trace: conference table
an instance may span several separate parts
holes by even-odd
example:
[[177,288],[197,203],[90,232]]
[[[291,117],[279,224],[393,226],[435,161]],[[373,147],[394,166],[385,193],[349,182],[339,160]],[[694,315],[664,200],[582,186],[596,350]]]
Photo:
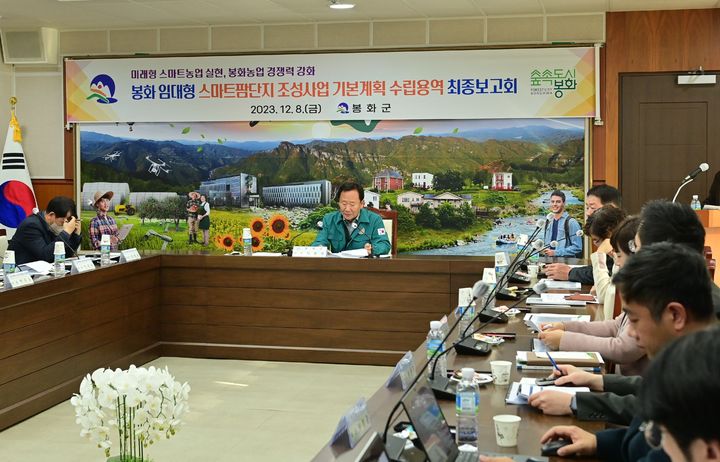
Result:
[[[551,427],[557,425],[576,425],[590,432],[595,432],[605,428],[605,424],[600,422],[580,422],[571,416],[547,416],[527,405],[514,405],[506,404],[505,399],[509,390],[509,385],[495,385],[491,383],[480,387],[480,399],[478,419],[480,453],[519,454],[530,456],[540,456],[541,451],[540,438]],[[515,340],[508,340],[498,346],[494,346],[489,356],[457,355],[454,351],[449,354],[448,369],[457,370],[463,367],[472,367],[478,372],[490,374],[490,362],[496,360],[508,360],[514,363],[517,351],[532,351],[532,339],[537,336],[530,331],[523,320],[524,314],[509,318],[508,324],[490,324],[483,331],[496,332],[511,332],[516,334]],[[330,461],[349,462],[357,461],[364,445],[373,432],[383,433],[389,413],[402,396],[402,390],[381,387],[367,401],[371,425],[371,430],[353,450],[339,449],[326,444],[312,460],[318,462]],[[500,414],[518,415],[522,418],[517,447],[505,448],[497,446],[492,416]],[[454,401],[439,399],[439,404],[450,426],[456,424]],[[523,377],[546,377],[548,372],[520,371],[513,366],[509,382],[518,381]],[[426,348],[424,342],[412,352],[416,369],[419,373],[426,360]],[[568,313],[585,314],[587,308],[571,309],[561,308],[553,311]],[[402,410],[397,413],[394,422],[408,421]],[[547,312],[551,310],[537,308],[537,311]],[[550,459],[559,461],[565,459],[555,457]],[[422,370],[424,376],[421,380],[428,374]],[[390,428],[389,435],[394,432]],[[589,461],[594,459],[582,458]]]

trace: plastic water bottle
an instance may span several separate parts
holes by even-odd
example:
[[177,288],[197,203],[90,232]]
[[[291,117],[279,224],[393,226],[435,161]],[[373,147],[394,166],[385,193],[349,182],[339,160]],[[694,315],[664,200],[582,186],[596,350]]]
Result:
[[701,204],[699,200],[699,196],[697,195],[693,195],[692,198],[692,200],[690,205],[693,210],[701,210]]
[[[435,353],[439,354],[444,351],[442,324],[440,321],[430,321],[430,330],[427,337],[427,358],[430,359]],[[437,361],[437,365],[435,368],[436,377],[444,377],[447,371],[447,357],[443,354]],[[428,376],[430,380],[433,380],[432,371],[436,361],[432,360],[428,366]]]
[[15,252],[12,250],[6,250],[5,255],[3,259],[3,268],[4,274],[14,273],[16,268],[15,257]]
[[55,242],[54,252],[54,256],[53,273],[54,277],[61,277],[65,275],[65,246],[63,242]]
[[101,237],[100,246],[100,250],[101,256],[100,263],[101,267],[108,266],[111,264],[110,256],[111,246],[110,236],[103,234]]
[[252,256],[252,237],[250,228],[244,228],[242,237],[243,241],[243,256]]
[[[464,315],[460,319],[458,326],[458,335],[462,336],[467,329],[468,334],[471,330],[470,325],[471,325],[476,311],[476,306],[474,302],[466,309]],[[458,306],[456,309],[456,316],[460,317],[467,306]]]
[[[475,373],[474,368],[462,368],[462,378],[456,389],[456,415],[457,419],[456,434],[456,441],[459,448],[464,451],[471,450],[477,451],[478,443],[478,431],[477,416],[479,405],[479,393],[478,386],[472,381]],[[464,446],[468,445],[472,447]]]

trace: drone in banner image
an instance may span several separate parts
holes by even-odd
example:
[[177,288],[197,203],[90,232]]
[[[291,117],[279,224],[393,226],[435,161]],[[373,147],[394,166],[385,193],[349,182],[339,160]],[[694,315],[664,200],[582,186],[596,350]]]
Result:
[[170,173],[170,169],[167,165],[162,159],[158,159],[158,162],[153,161],[150,156],[146,156],[146,160],[150,161],[150,165],[147,172],[157,175],[158,177],[161,171],[165,173]]
[[121,155],[121,151],[115,151],[112,153],[110,153],[103,156],[103,159],[111,162],[115,160]]

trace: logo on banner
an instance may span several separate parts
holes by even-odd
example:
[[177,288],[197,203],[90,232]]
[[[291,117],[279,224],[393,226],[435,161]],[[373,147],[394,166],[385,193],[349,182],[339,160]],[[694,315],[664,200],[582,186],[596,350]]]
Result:
[[338,104],[337,112],[343,114],[348,114],[349,112],[349,106],[347,103],[341,102],[343,103]]
[[111,104],[117,102],[117,99],[113,97],[115,93],[115,82],[109,75],[103,74],[99,74],[93,78],[90,84],[90,91],[92,92],[86,99],[88,100],[95,99],[97,103],[104,104]]
[[561,68],[554,69],[532,69],[530,78],[531,95],[546,95],[553,94],[558,99],[563,97],[565,91],[573,91],[577,89],[576,68],[565,69]]

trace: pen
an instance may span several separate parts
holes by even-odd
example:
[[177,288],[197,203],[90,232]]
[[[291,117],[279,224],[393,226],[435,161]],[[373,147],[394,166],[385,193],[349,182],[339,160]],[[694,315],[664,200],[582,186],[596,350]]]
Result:
[[549,352],[546,352],[546,354],[552,365],[554,369],[555,369],[559,372],[561,376],[565,375],[563,372],[559,367],[555,360],[550,356]]

